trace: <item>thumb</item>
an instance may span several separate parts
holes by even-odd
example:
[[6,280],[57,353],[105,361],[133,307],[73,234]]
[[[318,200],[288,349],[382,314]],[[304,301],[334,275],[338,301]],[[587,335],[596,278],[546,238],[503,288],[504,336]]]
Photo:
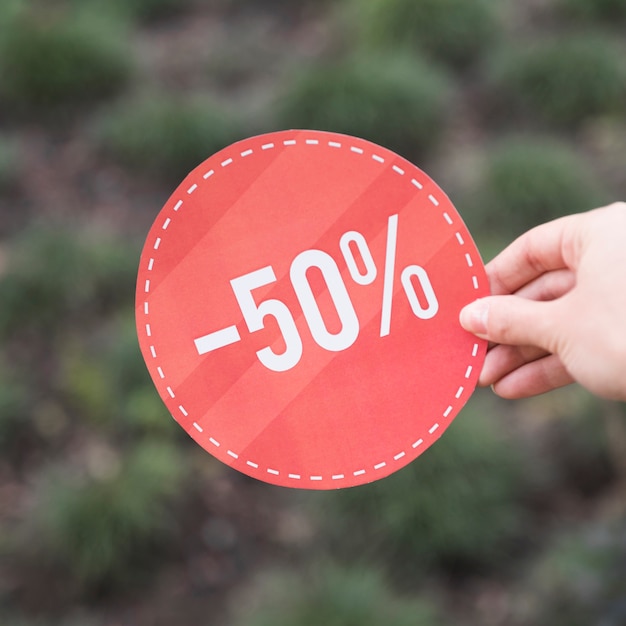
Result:
[[490,296],[477,300],[463,308],[460,313],[460,323],[464,329],[480,337],[495,343],[514,345],[536,346],[550,351],[555,342],[555,332],[556,328],[554,310],[554,302],[539,302],[512,295],[504,296]]

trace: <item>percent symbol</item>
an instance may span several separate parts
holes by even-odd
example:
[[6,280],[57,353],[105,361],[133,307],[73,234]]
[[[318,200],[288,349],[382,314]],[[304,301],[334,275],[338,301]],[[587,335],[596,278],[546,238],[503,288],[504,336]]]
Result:
[[[402,270],[401,277],[401,282],[414,315],[420,319],[424,320],[433,318],[439,310],[439,304],[426,270],[418,265],[409,265]],[[389,217],[388,222],[382,308],[380,333],[381,337],[387,336],[390,332],[391,317],[393,297],[393,287],[395,275],[395,263],[397,244],[398,222],[398,214]],[[413,277],[417,278],[423,291],[428,307],[422,308],[412,282]]]
[[[339,268],[332,256],[322,250],[312,249],[297,254],[290,266],[290,279],[313,339],[321,348],[335,352],[346,350],[354,344],[360,332],[359,320]],[[271,265],[229,280],[249,331],[253,333],[265,327],[265,316],[273,316],[278,324],[286,347],[282,353],[277,354],[268,346],[256,352],[260,362],[271,370],[279,372],[290,370],[298,364],[302,355],[303,346],[293,315],[285,303],[276,299],[268,299],[257,303],[251,293],[256,289],[276,282],[277,278]],[[414,315],[421,320],[433,319],[439,309],[439,303],[426,270],[418,265],[409,265],[401,272],[401,282]],[[377,278],[377,269],[367,242],[362,234],[356,231],[347,231],[340,239],[339,245],[352,280],[359,285],[371,285]],[[398,214],[388,217],[383,286],[380,338],[390,334],[398,230]],[[307,276],[307,271],[314,266],[321,272],[341,323],[341,330],[331,333],[327,328]],[[235,324],[193,340],[198,353],[202,355],[238,342],[242,339],[237,328]],[[355,244],[366,271],[359,270],[351,244]],[[417,279],[427,306],[423,307],[415,289],[413,278]]]

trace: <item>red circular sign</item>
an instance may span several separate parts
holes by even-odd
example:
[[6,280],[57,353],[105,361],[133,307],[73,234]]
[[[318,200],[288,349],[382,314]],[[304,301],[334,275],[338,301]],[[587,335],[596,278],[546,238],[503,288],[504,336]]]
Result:
[[483,362],[487,344],[464,331],[458,322],[460,308],[489,291],[480,255],[454,206],[438,186],[420,169],[388,150],[361,139],[320,131],[284,131],[247,139],[216,153],[189,174],[164,206],[151,229],[141,257],[136,298],[136,316],[140,346],[155,385],[172,415],[197,443],[225,463],[253,477],[278,485],[314,489],[332,489],[367,483],[391,474],[416,458],[441,435],[471,395]]

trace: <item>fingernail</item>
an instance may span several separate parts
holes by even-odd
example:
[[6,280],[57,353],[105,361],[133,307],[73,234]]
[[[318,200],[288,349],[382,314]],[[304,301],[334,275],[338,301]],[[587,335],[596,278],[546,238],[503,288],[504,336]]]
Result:
[[479,299],[468,305],[463,308],[460,313],[460,324],[464,329],[477,335],[485,335],[487,331],[488,310],[489,310],[488,302],[483,299]]

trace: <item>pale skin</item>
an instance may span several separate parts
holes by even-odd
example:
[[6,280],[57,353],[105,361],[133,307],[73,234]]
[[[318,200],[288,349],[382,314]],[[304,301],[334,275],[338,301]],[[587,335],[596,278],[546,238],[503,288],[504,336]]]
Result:
[[539,226],[523,234],[486,266],[493,295],[475,301],[461,310],[460,321],[465,329],[491,342],[479,380],[479,385],[492,386],[497,395],[512,399],[533,396],[576,382],[598,396],[626,401],[626,203],[620,202],[599,209],[558,219]]

